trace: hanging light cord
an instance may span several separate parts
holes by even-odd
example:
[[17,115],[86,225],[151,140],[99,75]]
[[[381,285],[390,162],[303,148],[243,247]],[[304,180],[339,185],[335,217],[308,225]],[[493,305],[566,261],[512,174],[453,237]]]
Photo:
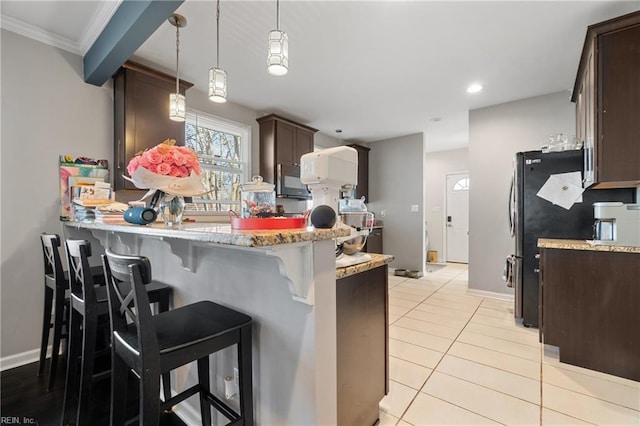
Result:
[[279,3],[279,0],[277,0],[277,24],[276,28],[279,32],[280,28],[280,25],[279,27],[280,21]]
[[176,94],[179,94],[179,47],[180,43],[179,36],[179,24],[177,24],[176,27]]
[[219,68],[219,51],[220,51],[219,47],[220,35],[219,29],[220,9],[220,2],[221,1],[217,0],[216,24],[217,33],[216,44],[216,68]]

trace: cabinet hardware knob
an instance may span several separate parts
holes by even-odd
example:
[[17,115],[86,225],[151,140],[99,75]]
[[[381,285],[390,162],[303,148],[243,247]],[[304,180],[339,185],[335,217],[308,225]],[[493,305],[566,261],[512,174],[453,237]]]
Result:
[[534,271],[534,273],[539,273],[540,271],[540,269],[539,268],[535,268]]
[[540,259],[540,254],[538,253],[534,255],[535,260],[536,259]]

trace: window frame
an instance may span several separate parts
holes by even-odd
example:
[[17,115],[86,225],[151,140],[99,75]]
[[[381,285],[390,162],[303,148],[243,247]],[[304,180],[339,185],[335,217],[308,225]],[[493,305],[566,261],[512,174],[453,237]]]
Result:
[[452,191],[469,191],[470,187],[470,181],[469,177],[459,179],[454,185],[453,184]]
[[[251,172],[251,141],[252,129],[250,125],[231,120],[203,111],[192,108],[187,108],[187,115],[185,123],[185,134],[186,136],[186,127],[188,124],[207,128],[212,130],[230,134],[240,137],[240,162],[241,167],[240,178],[241,183],[248,181],[248,177]],[[221,216],[228,217],[229,211],[207,211],[187,209],[184,213],[190,216]],[[213,170],[225,170],[225,167],[217,167],[203,166],[201,162],[201,167]],[[197,204],[199,199],[195,196],[192,204]],[[185,137],[185,146],[187,141]]]

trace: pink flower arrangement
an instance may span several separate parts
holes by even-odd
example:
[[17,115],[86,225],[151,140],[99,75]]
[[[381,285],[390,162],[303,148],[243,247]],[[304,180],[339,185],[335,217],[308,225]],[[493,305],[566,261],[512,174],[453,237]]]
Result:
[[200,176],[201,172],[198,158],[192,149],[182,146],[175,146],[175,139],[167,139],[162,143],[152,148],[138,154],[132,158],[128,164],[127,169],[130,176],[133,176],[136,170],[141,167],[153,173],[161,175],[179,178],[188,177],[193,173]]
[[128,164],[127,169],[130,177],[122,176],[131,182],[139,189],[150,189],[143,199],[158,190],[170,195],[185,196],[197,196],[207,192],[200,176],[202,172],[200,167],[198,158],[192,149],[181,146],[175,146],[175,140],[167,139],[163,143],[135,155]]

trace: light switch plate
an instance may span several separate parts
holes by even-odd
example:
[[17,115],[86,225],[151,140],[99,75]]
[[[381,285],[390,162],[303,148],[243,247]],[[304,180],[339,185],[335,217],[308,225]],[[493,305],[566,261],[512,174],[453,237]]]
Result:
[[419,205],[415,204],[412,204],[411,207],[411,212],[419,212]]

